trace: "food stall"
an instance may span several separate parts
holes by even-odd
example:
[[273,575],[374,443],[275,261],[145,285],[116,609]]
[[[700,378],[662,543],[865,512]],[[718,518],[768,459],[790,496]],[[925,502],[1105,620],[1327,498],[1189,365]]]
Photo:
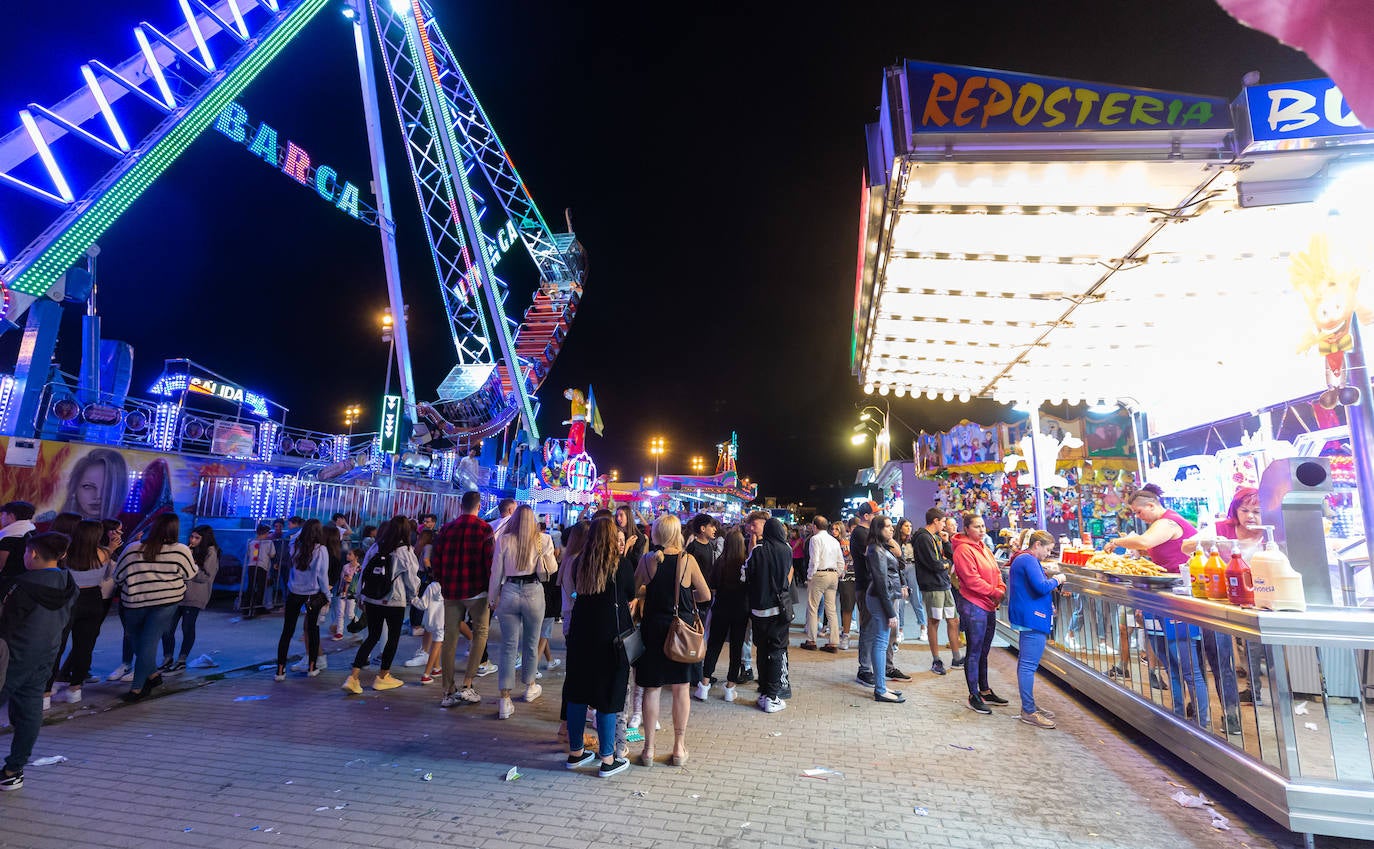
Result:
[[[866,392],[966,401],[976,397],[1026,405],[1034,423],[1042,405],[1091,404],[1125,411],[1143,480],[1176,492],[1174,504],[1208,520],[1226,507],[1225,469],[1254,468],[1262,518],[1301,580],[1301,610],[1253,607],[1191,596],[1189,582],[1162,577],[1091,572],[1085,552],[1065,552],[1072,569],[1043,667],[1295,832],[1374,839],[1374,751],[1368,729],[1374,718],[1374,613],[1345,588],[1347,575],[1369,570],[1362,539],[1373,535],[1374,435],[1374,406],[1360,333],[1374,314],[1360,301],[1360,277],[1373,275],[1374,132],[1360,125],[1330,79],[1247,86],[1232,103],[1225,99],[908,61],[885,72],[878,121],[869,126],[850,364]],[[1345,428],[1336,439],[1295,439],[1282,433],[1286,410],[1322,410],[1321,428]],[[1222,431],[1244,417],[1252,444],[1230,439],[1179,448],[1179,435],[1202,429]],[[1045,486],[1033,479],[1035,512],[1045,516]]]

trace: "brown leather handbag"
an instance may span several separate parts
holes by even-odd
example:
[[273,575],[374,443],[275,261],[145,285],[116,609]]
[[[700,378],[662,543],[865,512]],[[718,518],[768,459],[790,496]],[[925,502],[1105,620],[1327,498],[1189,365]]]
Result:
[[682,581],[686,573],[686,562],[690,556],[684,551],[678,555],[673,612],[663,649],[666,657],[675,662],[691,664],[701,662],[705,652],[705,629],[694,602],[691,612],[692,622],[685,621],[679,615],[679,604],[682,593]]

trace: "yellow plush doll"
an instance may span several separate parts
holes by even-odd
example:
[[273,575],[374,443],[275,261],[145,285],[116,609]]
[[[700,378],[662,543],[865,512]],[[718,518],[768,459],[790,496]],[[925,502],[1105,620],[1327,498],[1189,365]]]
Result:
[[1290,277],[1293,287],[1303,297],[1313,327],[1303,337],[1297,349],[1301,353],[1315,346],[1325,357],[1327,390],[1319,397],[1318,404],[1327,409],[1358,403],[1360,396],[1358,388],[1346,385],[1345,354],[1353,348],[1352,320],[1367,324],[1374,320],[1374,313],[1359,303],[1357,298],[1360,281],[1359,271],[1354,269],[1336,269],[1331,262],[1328,238],[1324,233],[1312,236],[1307,250],[1293,255],[1290,267]]

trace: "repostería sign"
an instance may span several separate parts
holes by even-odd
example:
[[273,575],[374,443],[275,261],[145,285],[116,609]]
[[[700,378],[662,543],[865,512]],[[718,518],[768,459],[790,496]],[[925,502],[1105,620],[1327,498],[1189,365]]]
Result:
[[1226,99],[966,67],[910,61],[906,63],[910,123],[913,132],[1000,132],[1230,128],[1231,122]]

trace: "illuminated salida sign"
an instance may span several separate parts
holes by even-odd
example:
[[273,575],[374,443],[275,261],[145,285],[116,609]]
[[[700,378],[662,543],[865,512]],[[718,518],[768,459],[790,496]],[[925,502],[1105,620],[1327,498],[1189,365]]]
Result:
[[245,390],[241,387],[207,378],[192,376],[189,380],[187,388],[189,392],[213,396],[229,402],[241,404],[245,402]]

